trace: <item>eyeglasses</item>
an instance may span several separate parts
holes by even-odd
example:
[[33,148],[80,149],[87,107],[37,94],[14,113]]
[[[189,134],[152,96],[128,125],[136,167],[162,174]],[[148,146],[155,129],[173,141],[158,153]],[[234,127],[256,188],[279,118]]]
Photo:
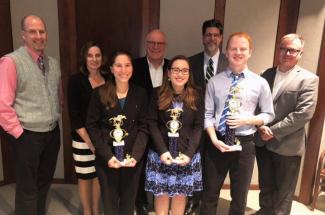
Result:
[[215,37],[219,38],[221,35],[222,34],[214,33],[208,33],[204,34],[205,37],[209,37],[210,38]]
[[296,55],[301,52],[301,50],[293,49],[295,48],[290,48],[280,47],[280,51],[283,53],[285,53],[285,54],[289,52],[290,55]]
[[149,46],[156,46],[161,47],[165,45],[167,43],[163,42],[150,41],[146,41]]
[[176,67],[174,67],[169,70],[174,74],[178,74],[183,73],[181,74],[185,75],[189,74],[189,69],[187,68],[183,68],[183,69]]

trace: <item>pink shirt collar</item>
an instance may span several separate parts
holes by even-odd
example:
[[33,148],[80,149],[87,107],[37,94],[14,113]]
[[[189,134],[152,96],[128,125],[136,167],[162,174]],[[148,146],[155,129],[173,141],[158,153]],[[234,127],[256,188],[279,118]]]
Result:
[[[25,47],[26,49],[29,54],[32,58],[34,62],[37,62],[37,60],[40,55],[37,53],[32,49],[26,46]],[[43,55],[44,57],[44,54],[40,54]]]

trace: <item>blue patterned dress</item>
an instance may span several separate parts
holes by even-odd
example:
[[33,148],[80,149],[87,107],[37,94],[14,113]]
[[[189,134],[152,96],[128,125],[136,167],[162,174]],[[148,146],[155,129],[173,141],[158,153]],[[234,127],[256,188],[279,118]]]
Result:
[[[178,195],[192,196],[194,192],[203,190],[202,181],[201,160],[200,153],[195,153],[190,163],[185,166],[181,166],[176,164],[166,165],[162,163],[158,154],[154,150],[149,150],[148,155],[146,167],[146,173],[145,190],[151,192],[156,196],[162,195],[166,194],[171,197]],[[177,145],[177,137],[169,137],[169,141],[170,148],[175,148],[175,142]],[[173,108],[178,107],[182,107],[182,103],[180,104],[173,101]],[[172,156],[175,153],[171,152]]]

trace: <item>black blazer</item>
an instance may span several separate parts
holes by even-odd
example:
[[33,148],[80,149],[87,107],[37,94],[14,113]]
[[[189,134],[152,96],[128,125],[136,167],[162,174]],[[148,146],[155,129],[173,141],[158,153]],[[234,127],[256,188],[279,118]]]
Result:
[[[200,143],[200,140],[203,128],[204,118],[204,105],[203,96],[198,96],[197,101],[197,110],[195,111],[191,109],[184,104],[183,107],[183,112],[182,112],[179,120],[182,124],[182,127],[179,132],[178,143],[178,147],[180,152],[192,158],[194,154],[197,150]],[[170,113],[165,110],[158,110],[158,92],[159,88],[156,88],[152,95],[151,100],[149,105],[148,116],[148,128],[150,132],[151,137],[153,141],[153,149],[160,155],[168,151],[169,142],[168,133],[169,129],[166,127],[166,123],[171,120]]]
[[[87,75],[80,72],[71,76],[70,76],[68,84],[68,107],[70,119],[71,131],[71,135],[73,140],[82,142],[84,141],[75,130],[80,128],[85,127],[88,106],[93,90]],[[107,75],[102,74],[104,79],[107,80]]]
[[[205,92],[206,84],[204,72],[204,54],[205,53],[201,52],[197,54],[192,56],[189,58],[193,75],[194,80],[195,84],[201,88],[204,94]],[[222,53],[220,53],[218,61],[217,72],[217,74],[227,69],[228,65],[228,60],[226,56]]]
[[[146,89],[146,90],[149,96],[152,93],[153,87],[150,75],[149,66],[147,61],[147,57],[141,57],[143,58],[138,58],[133,60],[132,62],[133,66],[133,74],[130,80],[133,83]],[[169,61],[168,59],[164,59],[163,72],[165,72],[169,63]]]
[[145,91],[143,88],[130,84],[123,110],[118,103],[113,109],[105,105],[100,101],[99,92],[100,87],[95,90],[90,101],[87,116],[86,127],[96,150],[96,158],[106,163],[112,158],[114,154],[113,140],[108,133],[115,128],[109,121],[109,119],[121,114],[126,117],[121,128],[125,129],[128,134],[124,139],[125,142],[124,151],[129,154],[139,162],[141,159],[146,147],[148,137],[147,134],[146,113],[147,105],[147,96]]

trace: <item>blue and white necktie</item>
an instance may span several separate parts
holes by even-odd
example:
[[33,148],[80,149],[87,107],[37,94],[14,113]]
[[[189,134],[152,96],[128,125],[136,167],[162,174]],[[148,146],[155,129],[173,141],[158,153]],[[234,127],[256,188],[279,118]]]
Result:
[[243,77],[243,73],[239,74],[235,74],[231,73],[232,81],[230,88],[229,93],[225,102],[225,105],[221,115],[219,123],[218,128],[219,133],[223,136],[225,136],[225,144],[230,145],[234,144],[235,136],[235,129],[230,129],[228,125],[226,123],[227,116],[229,115],[230,111],[229,107],[229,103],[230,99],[232,99],[234,95],[230,92],[232,92],[232,88],[236,87],[241,77]]

